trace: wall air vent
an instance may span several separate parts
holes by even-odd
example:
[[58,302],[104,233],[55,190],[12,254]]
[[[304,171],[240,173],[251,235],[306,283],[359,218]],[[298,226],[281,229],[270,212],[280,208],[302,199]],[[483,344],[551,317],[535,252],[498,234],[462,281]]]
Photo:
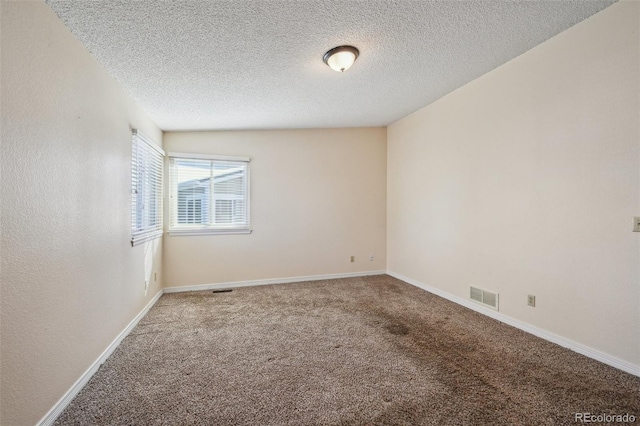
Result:
[[495,310],[499,310],[499,295],[496,293],[474,287],[470,287],[470,299],[490,308]]

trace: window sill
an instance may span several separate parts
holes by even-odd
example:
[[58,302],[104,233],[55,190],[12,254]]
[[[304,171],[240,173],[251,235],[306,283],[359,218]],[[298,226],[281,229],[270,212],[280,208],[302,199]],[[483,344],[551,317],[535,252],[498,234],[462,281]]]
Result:
[[161,237],[163,236],[163,230],[156,230],[158,231],[147,232],[132,236],[131,243],[132,247],[136,246]]
[[187,236],[210,235],[216,235],[239,234],[249,234],[252,232],[252,228],[244,227],[242,228],[208,228],[186,229],[171,229],[168,231],[168,235],[173,236]]

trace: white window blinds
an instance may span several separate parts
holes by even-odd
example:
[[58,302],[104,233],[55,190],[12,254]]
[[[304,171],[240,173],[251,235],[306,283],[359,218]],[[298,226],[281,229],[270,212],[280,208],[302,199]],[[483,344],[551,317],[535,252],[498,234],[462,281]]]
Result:
[[136,245],[161,236],[163,224],[162,209],[162,184],[164,152],[156,144],[134,128],[132,140],[132,207],[131,211],[132,227],[132,245]]
[[170,153],[171,203],[170,213],[171,219],[169,233],[175,234],[251,233],[249,211],[249,159],[244,157],[214,157],[202,155]]

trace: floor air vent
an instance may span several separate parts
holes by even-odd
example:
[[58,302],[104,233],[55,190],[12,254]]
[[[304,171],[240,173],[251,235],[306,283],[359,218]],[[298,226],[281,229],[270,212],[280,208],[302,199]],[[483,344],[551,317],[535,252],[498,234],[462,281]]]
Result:
[[470,296],[471,300],[473,300],[493,309],[498,310],[499,304],[499,295],[488,291],[473,287],[470,287]]

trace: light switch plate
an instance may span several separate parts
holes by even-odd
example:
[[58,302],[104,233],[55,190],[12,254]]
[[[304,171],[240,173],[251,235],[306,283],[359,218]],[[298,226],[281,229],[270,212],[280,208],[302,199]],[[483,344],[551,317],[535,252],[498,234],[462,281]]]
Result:
[[634,217],[634,224],[633,231],[636,232],[640,232],[640,217]]

